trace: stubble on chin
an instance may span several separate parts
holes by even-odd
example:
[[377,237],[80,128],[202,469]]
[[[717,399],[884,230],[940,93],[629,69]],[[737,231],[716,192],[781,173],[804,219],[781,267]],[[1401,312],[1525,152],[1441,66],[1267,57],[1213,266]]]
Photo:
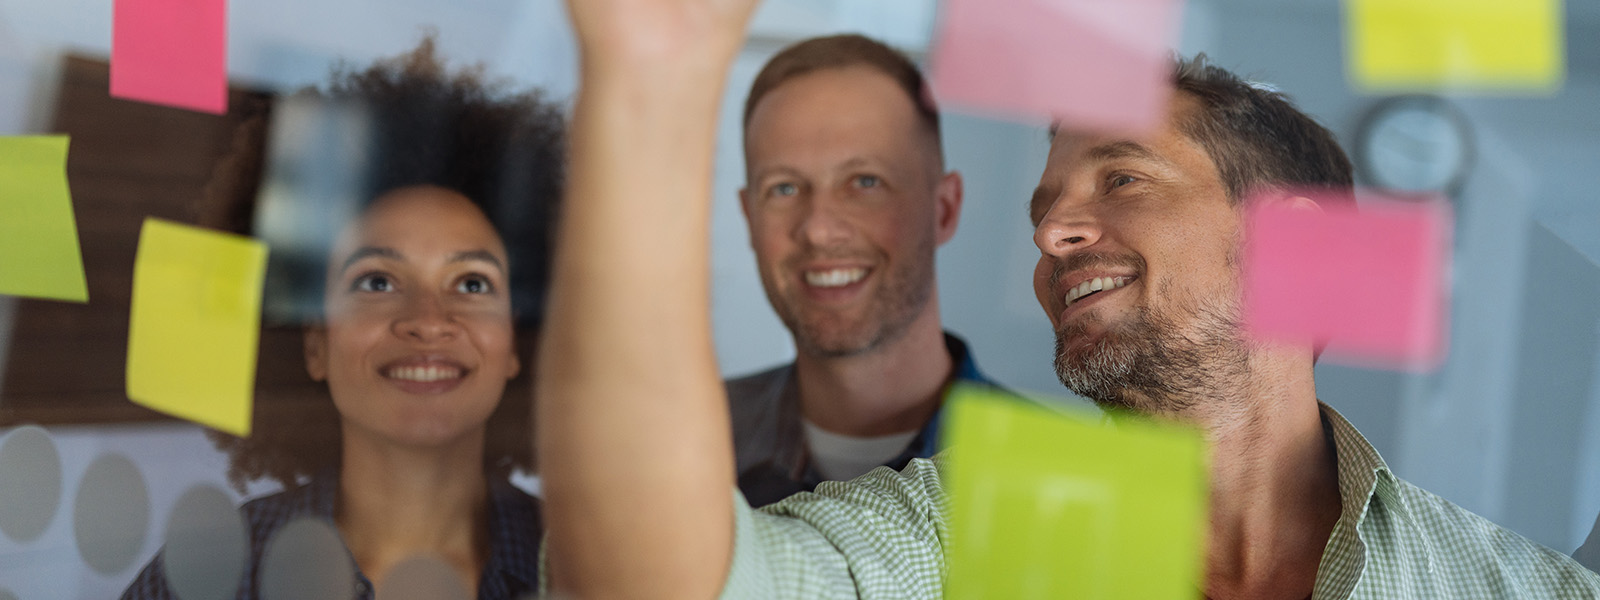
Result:
[[1237,306],[1200,306],[1193,310],[1193,326],[1185,332],[1177,323],[1141,306],[1125,321],[1111,325],[1097,338],[1085,344],[1082,340],[1099,320],[1091,315],[1057,329],[1054,367],[1062,384],[1105,409],[1130,411],[1147,415],[1179,415],[1190,411],[1198,404],[1214,398],[1231,397],[1248,382],[1249,347],[1242,337]]
[[[780,318],[793,335],[799,352],[821,358],[841,358],[869,353],[901,338],[927,307],[934,290],[933,254],[935,246],[931,234],[920,243],[921,260],[896,263],[887,272],[876,274],[882,278],[868,303],[865,311],[854,318],[805,306],[799,289],[789,290],[781,300],[773,302]],[[775,298],[769,289],[769,298]]]
[[865,314],[855,319],[821,311],[806,316],[799,306],[789,306],[788,315],[781,315],[785,323],[793,334],[799,351],[808,355],[823,358],[841,358],[869,353],[902,337],[925,308],[931,295],[931,281],[919,283],[912,278],[891,279],[886,288],[873,297]]

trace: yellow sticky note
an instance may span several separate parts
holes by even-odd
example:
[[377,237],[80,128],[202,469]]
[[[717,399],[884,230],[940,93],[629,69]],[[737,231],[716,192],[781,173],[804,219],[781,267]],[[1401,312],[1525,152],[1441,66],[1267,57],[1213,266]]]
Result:
[[86,281],[66,173],[66,162],[69,140],[66,136],[0,137],[0,294],[83,302],[88,300]]
[[126,379],[128,396],[134,403],[242,437],[249,434],[258,343],[261,300],[267,248],[253,239],[148,218],[143,225],[135,262]]
[[1351,79],[1357,86],[1380,91],[1420,91],[1445,90],[1553,92],[1561,86],[1565,72],[1562,0],[1346,0],[1346,49]]
[[1194,599],[1201,593],[1208,476],[1204,439],[1196,430],[1127,419],[1102,424],[1101,419],[1070,416],[984,389],[968,387],[953,391],[948,407],[946,480],[950,505],[947,598],[1085,598]]

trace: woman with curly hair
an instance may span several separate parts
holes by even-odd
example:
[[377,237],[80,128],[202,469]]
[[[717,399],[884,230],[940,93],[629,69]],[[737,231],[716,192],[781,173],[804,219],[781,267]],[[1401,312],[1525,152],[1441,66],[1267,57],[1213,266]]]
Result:
[[[271,410],[270,402],[260,402],[252,437],[213,436],[230,456],[230,477],[236,485],[255,479],[277,479],[285,491],[247,502],[240,510],[249,528],[250,554],[236,597],[257,599],[263,587],[262,559],[284,526],[303,518],[334,526],[352,561],[354,598],[372,598],[377,583],[424,555],[455,571],[469,598],[518,598],[536,589],[540,526],[537,501],[508,482],[513,468],[532,468],[525,351],[520,353],[518,330],[535,327],[548,272],[551,223],[560,194],[565,125],[560,110],[536,93],[505,94],[481,81],[481,69],[449,74],[435,57],[431,38],[411,53],[358,72],[340,72],[327,93],[304,92],[298,97],[358,108],[367,132],[366,172],[357,174],[366,202],[342,228],[310,277],[295,277],[293,264],[279,262],[279,281],[299,281],[320,299],[320,315],[304,326],[305,371],[324,386],[327,398],[302,411]],[[261,168],[260,152],[243,151],[228,159],[212,193],[234,193]],[[123,598],[173,598],[160,553],[129,586]],[[259,148],[266,128],[259,122],[241,128],[238,149]],[[525,391],[507,395],[508,383]]]

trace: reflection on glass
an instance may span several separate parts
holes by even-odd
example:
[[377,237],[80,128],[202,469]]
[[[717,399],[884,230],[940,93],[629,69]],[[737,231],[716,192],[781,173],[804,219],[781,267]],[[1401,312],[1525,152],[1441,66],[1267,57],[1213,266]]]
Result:
[[244,524],[227,493],[211,485],[200,485],[188,490],[177,502],[168,521],[162,558],[164,573],[174,593],[185,600],[224,600],[233,596],[238,588],[246,557],[247,537]]
[[73,529],[77,548],[83,561],[97,572],[109,575],[118,573],[132,565],[143,545],[150,517],[150,502],[144,478],[132,461],[123,455],[102,455],[94,460],[85,472],[78,488],[73,510]]
[[[250,532],[244,580],[266,598],[306,598],[329,592],[371,597],[374,582],[440,574],[466,597],[512,598],[535,589],[539,533],[537,502],[507,480],[514,470],[532,471],[528,360],[547,274],[550,220],[561,186],[564,116],[536,92],[509,93],[474,69],[450,71],[436,56],[431,39],[413,52],[358,71],[341,71],[324,90],[306,90],[280,103],[270,116],[244,123],[209,190],[211,213],[235,228],[253,232],[272,247],[260,381],[251,436],[212,435],[230,457],[229,477],[238,487],[255,480],[277,481],[285,491],[249,501],[239,511]],[[167,598],[177,584],[152,564],[130,586],[123,598]],[[436,557],[420,568],[404,559],[419,555]],[[242,199],[255,204],[250,211],[222,205]]]
[[0,531],[13,540],[20,542],[27,542],[37,539],[46,529],[56,514],[62,491],[62,472],[59,454],[53,441],[44,429],[34,426],[23,426],[8,432],[0,446]]

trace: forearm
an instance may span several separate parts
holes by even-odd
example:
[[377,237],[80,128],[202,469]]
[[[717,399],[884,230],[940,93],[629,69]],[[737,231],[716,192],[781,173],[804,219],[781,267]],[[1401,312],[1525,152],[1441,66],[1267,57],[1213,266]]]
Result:
[[581,597],[644,596],[712,597],[721,587],[731,556],[733,506],[728,492],[734,481],[728,418],[712,345],[709,312],[709,189],[717,109],[728,59],[714,66],[717,52],[597,57],[586,48],[582,85],[572,123],[569,181],[544,333],[539,354],[537,433],[554,584]]

